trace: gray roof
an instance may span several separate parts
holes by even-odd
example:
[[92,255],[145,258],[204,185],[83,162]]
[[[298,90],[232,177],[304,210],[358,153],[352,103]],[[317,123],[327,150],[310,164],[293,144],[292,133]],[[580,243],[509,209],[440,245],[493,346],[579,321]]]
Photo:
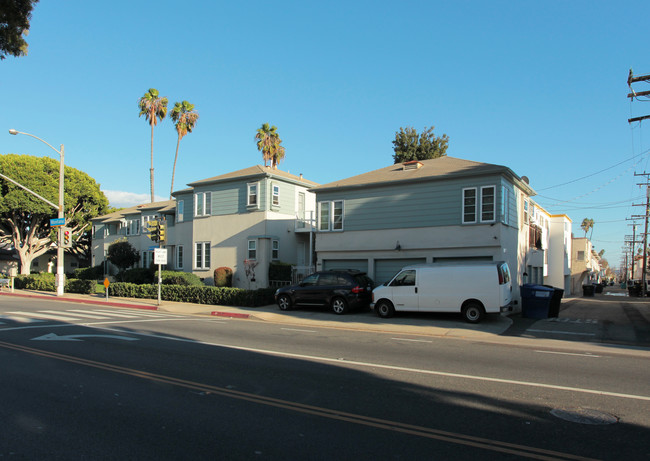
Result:
[[263,176],[282,179],[298,184],[302,184],[307,187],[314,187],[319,185],[316,183],[283,171],[259,165],[256,165],[251,167],[217,176],[189,183],[188,185],[192,187],[201,186],[217,182],[222,182]]
[[413,182],[451,179],[461,177],[494,174],[502,174],[511,178],[514,182],[532,196],[534,192],[529,185],[507,167],[499,165],[484,163],[445,156],[440,158],[395,164],[366,173],[336,181],[310,189],[315,192],[331,191],[349,188],[357,188],[393,184],[403,182]]
[[111,213],[91,219],[94,221],[98,221],[102,223],[118,222],[124,219],[128,215],[141,213],[144,211],[152,211],[164,213],[165,212],[175,210],[175,200],[166,200],[168,201],[153,202],[134,206],[121,209]]

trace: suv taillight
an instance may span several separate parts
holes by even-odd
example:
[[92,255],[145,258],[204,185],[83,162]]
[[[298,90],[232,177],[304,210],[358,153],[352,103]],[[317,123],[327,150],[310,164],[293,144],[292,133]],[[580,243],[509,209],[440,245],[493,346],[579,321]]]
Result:
[[365,288],[363,288],[358,285],[351,289],[351,292],[356,294],[361,293],[365,291]]
[[505,283],[504,280],[504,276],[502,268],[499,266],[498,265],[497,270],[499,278],[499,285],[503,285]]

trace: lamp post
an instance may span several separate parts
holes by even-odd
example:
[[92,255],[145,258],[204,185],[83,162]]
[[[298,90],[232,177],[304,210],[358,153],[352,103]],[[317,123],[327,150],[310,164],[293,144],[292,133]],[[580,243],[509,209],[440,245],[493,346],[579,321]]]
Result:
[[[9,133],[13,135],[23,134],[34,138],[42,142],[59,154],[60,158],[59,185],[58,216],[59,219],[64,218],[64,146],[62,143],[59,151],[47,142],[37,136],[27,133],[18,131],[10,128]],[[57,232],[57,265],[55,285],[56,285],[56,296],[62,296],[64,292],[64,250],[62,246],[63,237],[62,236],[62,229],[60,225]]]

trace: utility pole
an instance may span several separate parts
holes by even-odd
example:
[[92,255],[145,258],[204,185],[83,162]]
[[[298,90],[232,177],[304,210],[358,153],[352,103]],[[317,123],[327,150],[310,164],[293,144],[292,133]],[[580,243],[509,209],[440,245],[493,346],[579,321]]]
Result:
[[[650,91],[635,91],[632,86],[633,83],[643,82],[650,83],[650,75],[634,76],[632,69],[630,69],[627,82],[631,92],[627,95],[631,100],[635,99],[644,98],[650,98]],[[629,123],[650,119],[650,115],[644,115],[646,116],[635,117],[628,119]]]
[[[646,280],[647,258],[647,246],[648,224],[650,213],[650,183],[647,182],[642,184],[637,184],[640,186],[646,186],[646,204],[633,204],[633,206],[645,206],[645,215],[635,215],[631,217],[634,218],[644,219],[644,228],[643,237],[641,240],[643,247],[642,272],[641,280],[642,288],[641,286],[642,296],[646,296]],[[647,178],[650,174],[645,172],[639,174],[635,173],[635,176],[645,176]]]

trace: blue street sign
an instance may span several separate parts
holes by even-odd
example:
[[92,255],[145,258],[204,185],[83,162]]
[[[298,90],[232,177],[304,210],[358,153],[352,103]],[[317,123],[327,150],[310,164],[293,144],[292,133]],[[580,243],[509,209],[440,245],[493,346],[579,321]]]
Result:
[[55,219],[50,219],[50,226],[52,227],[61,226],[65,226],[65,218],[53,218]]
[[159,247],[157,246],[151,246],[147,249],[150,251],[153,251],[157,249],[159,249]]

